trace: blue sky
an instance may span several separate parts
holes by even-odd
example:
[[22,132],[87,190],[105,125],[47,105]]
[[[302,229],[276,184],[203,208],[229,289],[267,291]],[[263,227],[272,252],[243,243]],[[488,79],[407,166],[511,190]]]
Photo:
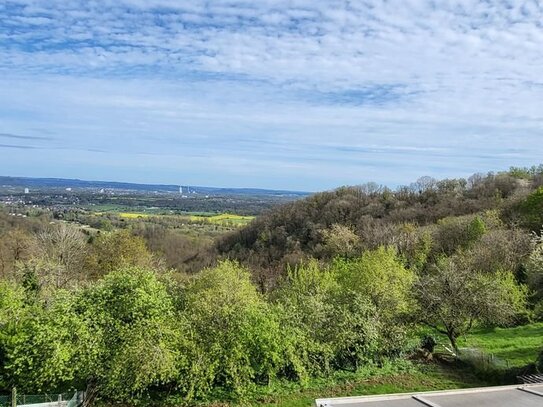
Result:
[[373,181],[391,186],[408,183],[421,176],[452,177],[543,162],[543,3],[536,1],[476,0],[371,0],[349,1],[320,0],[198,1],[149,0],[4,0],[0,2],[0,174],[220,186],[279,188],[314,191]]

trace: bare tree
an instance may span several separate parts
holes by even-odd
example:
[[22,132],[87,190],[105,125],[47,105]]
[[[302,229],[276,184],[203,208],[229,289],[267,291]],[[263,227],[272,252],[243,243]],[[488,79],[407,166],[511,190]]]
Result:
[[56,288],[63,288],[83,278],[84,263],[87,250],[87,243],[84,234],[75,226],[64,223],[55,225],[46,231],[40,233],[36,236],[37,256],[37,265],[36,270],[44,284],[51,285]]

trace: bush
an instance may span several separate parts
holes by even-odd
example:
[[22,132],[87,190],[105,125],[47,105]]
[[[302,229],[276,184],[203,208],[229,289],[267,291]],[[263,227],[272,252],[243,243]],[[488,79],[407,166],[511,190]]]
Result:
[[191,339],[194,343],[193,348],[197,354],[188,376],[183,377],[190,383],[183,384],[188,388],[190,396],[202,397],[216,387],[242,398],[255,383],[268,383],[280,368],[282,360],[282,340],[279,324],[270,307],[251,282],[249,271],[234,262],[224,261],[214,268],[204,270],[187,287],[183,312],[187,319],[191,332]]
[[309,376],[327,375],[332,369],[350,369],[355,370],[367,363],[379,361],[383,355],[392,355],[404,338],[403,331],[399,331],[389,321],[382,317],[382,313],[373,302],[371,294],[355,285],[341,285],[341,278],[346,276],[340,274],[347,263],[341,262],[330,268],[322,267],[315,260],[290,270],[287,277],[274,295],[275,303],[282,322],[282,332],[287,332],[290,368],[289,373],[296,378],[303,380]]

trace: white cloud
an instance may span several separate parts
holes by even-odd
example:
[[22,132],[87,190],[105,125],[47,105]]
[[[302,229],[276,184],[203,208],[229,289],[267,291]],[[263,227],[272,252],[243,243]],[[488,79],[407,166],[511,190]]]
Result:
[[[299,159],[309,180],[315,169],[307,164],[318,158],[335,177],[322,186],[350,183],[365,175],[345,175],[353,169],[341,163],[342,158],[358,168],[377,168],[379,163],[395,169],[375,180],[390,183],[408,182],[407,175],[452,175],[504,166],[533,163],[543,152],[542,80],[543,8],[540,2],[488,1],[367,0],[358,2],[311,0],[177,2],[165,0],[55,1],[6,1],[0,19],[0,85],[9,91],[0,97],[1,131],[25,134],[29,118],[45,128],[53,128],[75,149],[98,148],[106,143],[109,150],[137,153],[140,146],[156,154],[190,151],[195,155],[228,156],[238,149],[253,158],[254,168],[266,168],[263,162],[274,162],[279,166]],[[259,151],[258,142],[275,141],[275,151]],[[341,149],[327,151],[331,138]],[[320,174],[315,174],[312,183],[318,188]],[[211,144],[202,147],[197,141],[204,138]],[[212,145],[223,145],[222,150],[213,150]]]

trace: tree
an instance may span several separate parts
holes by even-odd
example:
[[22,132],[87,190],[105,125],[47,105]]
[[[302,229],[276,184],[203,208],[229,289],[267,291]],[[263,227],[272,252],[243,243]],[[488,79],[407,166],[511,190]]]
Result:
[[31,236],[21,229],[13,229],[0,236],[0,277],[5,279],[14,277],[14,273],[18,263],[27,261],[31,257],[34,247]]
[[333,257],[337,256],[348,257],[354,254],[359,244],[359,238],[352,229],[347,226],[338,224],[333,224],[330,228],[323,230],[322,234],[324,242],[324,250],[329,257]]
[[9,359],[10,352],[17,340],[20,330],[20,326],[26,318],[25,307],[25,297],[24,290],[19,286],[11,282],[0,280],[0,391],[8,391],[15,383],[14,376],[10,374]]
[[182,374],[186,380],[185,390],[190,397],[205,394],[214,387],[219,387],[241,398],[255,382],[267,384],[275,375],[282,363],[282,340],[278,322],[270,308],[251,281],[249,271],[235,262],[225,261],[214,268],[205,269],[191,281],[185,292],[185,304],[182,311],[188,320],[195,352],[191,359],[191,366],[189,372]]
[[459,249],[468,249],[474,245],[486,232],[486,226],[483,220],[480,216],[463,216],[461,217],[450,217],[442,219],[438,222],[434,233],[433,240],[435,244],[433,250],[438,254],[451,255]]
[[111,233],[102,233],[94,240],[91,253],[87,260],[86,268],[91,277],[98,278],[108,273],[121,268],[133,266],[138,267],[151,267],[153,262],[152,256],[146,246],[145,241],[142,237],[132,235],[129,230],[119,230]]
[[334,270],[319,266],[318,262],[314,260],[289,270],[287,276],[273,296],[275,306],[281,321],[282,331],[286,340],[286,353],[288,361],[286,373],[288,377],[304,380],[309,376],[328,374],[333,368],[348,369],[357,369],[361,363],[373,360],[380,350],[380,341],[381,327],[375,307],[369,298],[360,293],[344,289],[338,284]]
[[60,223],[51,227],[47,230],[38,234],[36,237],[37,254],[34,260],[32,268],[34,267],[41,285],[57,288],[64,288],[84,279],[83,266],[87,250],[87,245],[85,237],[81,231],[75,226],[65,223]]
[[526,287],[517,284],[512,273],[503,271],[496,272],[491,274],[471,271],[460,267],[450,259],[443,259],[432,272],[420,278],[416,285],[416,291],[419,302],[419,311],[418,315],[421,322],[433,328],[447,336],[454,350],[458,351],[457,339],[471,330],[475,324],[493,325],[506,324],[512,321],[516,314],[524,310],[526,303]]
[[183,344],[182,318],[177,315],[173,301],[164,283],[158,280],[153,271],[134,267],[126,267],[109,274],[97,284],[81,292],[77,301],[77,311],[86,328],[92,333],[91,341],[82,344],[77,363],[79,368],[78,377],[99,390],[100,394],[112,400],[121,401],[141,397],[147,393],[151,387],[175,382]]
[[543,230],[540,236],[534,235],[532,239],[532,251],[527,262],[526,273],[527,283],[534,295],[535,302],[543,302]]
[[533,192],[523,201],[518,205],[518,210],[520,214],[522,223],[533,231],[539,231],[543,224],[543,185]]
[[398,257],[395,248],[382,246],[374,250],[365,252],[358,258],[349,260],[337,259],[332,266],[337,274],[338,282],[342,287],[362,294],[374,304],[381,317],[389,320],[394,319],[400,314],[408,313],[412,309],[413,303],[412,288],[416,277],[412,270],[406,269]]

